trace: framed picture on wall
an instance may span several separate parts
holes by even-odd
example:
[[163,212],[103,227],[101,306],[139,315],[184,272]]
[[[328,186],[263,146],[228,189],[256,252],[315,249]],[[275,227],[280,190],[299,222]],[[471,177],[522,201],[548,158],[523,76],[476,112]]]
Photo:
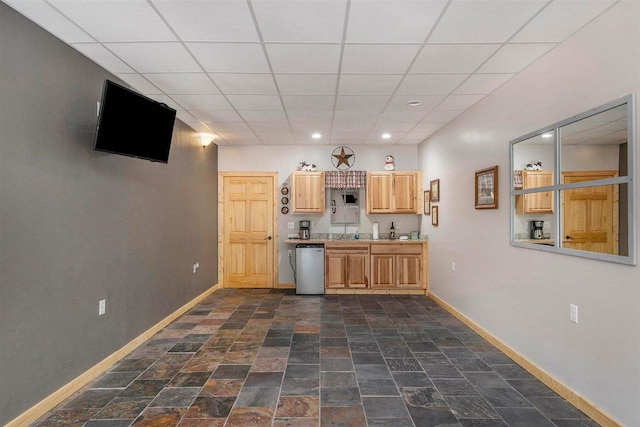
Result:
[[424,190],[424,207],[423,212],[426,216],[431,214],[431,207],[430,190],[426,190],[425,192]]
[[440,200],[440,184],[439,179],[434,180],[430,181],[431,202],[439,202]]
[[496,166],[480,170],[475,172],[475,209],[498,209],[498,166]]
[[435,206],[435,205],[431,207],[431,215],[432,225],[434,226],[438,226],[439,215],[439,211],[438,206]]

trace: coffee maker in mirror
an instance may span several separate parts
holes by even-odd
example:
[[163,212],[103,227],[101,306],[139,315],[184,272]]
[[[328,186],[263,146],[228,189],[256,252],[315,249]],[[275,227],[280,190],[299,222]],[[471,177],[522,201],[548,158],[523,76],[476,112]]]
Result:
[[299,221],[299,239],[304,240],[309,240],[310,238],[310,221],[308,220],[303,220]]
[[533,239],[538,240],[543,239],[543,235],[544,221],[538,220],[534,220],[530,221],[530,235],[531,239]]

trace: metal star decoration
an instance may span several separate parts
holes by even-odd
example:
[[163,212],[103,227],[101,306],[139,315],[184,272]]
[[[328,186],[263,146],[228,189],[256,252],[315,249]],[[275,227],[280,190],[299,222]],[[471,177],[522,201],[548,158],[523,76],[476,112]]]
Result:
[[[352,157],[354,157],[353,151],[348,147],[343,146],[335,149],[332,155],[332,162],[337,169],[348,169],[352,166],[353,161]],[[340,154],[335,153],[340,149]],[[349,154],[347,153],[347,149],[351,153]],[[343,165],[345,166],[342,168],[340,167]],[[351,163],[349,162],[351,158]]]

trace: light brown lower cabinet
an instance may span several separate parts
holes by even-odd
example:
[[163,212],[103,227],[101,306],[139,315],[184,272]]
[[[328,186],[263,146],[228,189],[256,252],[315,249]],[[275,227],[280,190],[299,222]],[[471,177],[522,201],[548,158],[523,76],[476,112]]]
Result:
[[410,244],[406,245],[400,244],[372,244],[370,249],[371,253],[372,275],[371,288],[405,288],[410,289],[423,287],[422,249],[421,245]]
[[339,246],[333,247],[328,244],[325,248],[325,284],[326,288],[367,288],[369,284],[369,260],[370,258],[368,245],[356,246]]

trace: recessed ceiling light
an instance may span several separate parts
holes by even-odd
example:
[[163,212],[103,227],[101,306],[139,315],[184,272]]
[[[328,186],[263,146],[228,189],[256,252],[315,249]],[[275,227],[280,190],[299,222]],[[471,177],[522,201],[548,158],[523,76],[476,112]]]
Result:
[[388,139],[391,138],[391,134],[387,133],[385,133],[380,136],[384,139]]
[[323,136],[320,133],[316,132],[317,133],[313,133],[312,136],[313,139],[319,139]]
[[543,138],[550,138],[554,135],[551,133],[545,133],[541,135]]
[[423,103],[422,101],[418,100],[413,100],[415,101],[410,101],[406,104],[410,107],[417,107],[422,105]]

